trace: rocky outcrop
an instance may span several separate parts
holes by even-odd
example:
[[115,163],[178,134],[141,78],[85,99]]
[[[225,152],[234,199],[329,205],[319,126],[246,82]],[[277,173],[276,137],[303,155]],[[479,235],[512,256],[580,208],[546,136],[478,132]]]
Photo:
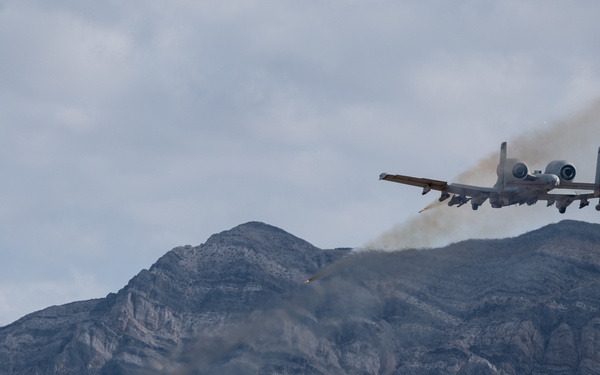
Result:
[[[260,223],[248,223],[211,237],[204,245],[174,248],[147,270],[142,271],[121,290],[104,298],[48,308],[0,329],[0,374],[214,374],[262,373],[355,374],[600,374],[600,225],[565,220],[518,237],[501,240],[470,240],[439,249],[351,253],[349,249],[321,250],[277,228]],[[307,285],[302,282],[321,269],[322,277]]]

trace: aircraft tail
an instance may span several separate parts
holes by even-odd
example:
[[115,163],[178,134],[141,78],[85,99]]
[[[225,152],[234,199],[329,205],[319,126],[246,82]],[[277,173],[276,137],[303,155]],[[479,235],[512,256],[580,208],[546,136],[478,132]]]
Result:
[[[506,185],[505,178],[505,167],[507,156],[507,142],[502,142],[501,146],[500,159],[497,171],[498,177],[498,188],[503,189],[504,189]],[[597,176],[597,180],[599,178],[598,174]],[[599,161],[600,159],[600,153],[599,155]]]
[[598,150],[598,154],[596,172],[595,183],[597,192],[600,191],[600,147]]

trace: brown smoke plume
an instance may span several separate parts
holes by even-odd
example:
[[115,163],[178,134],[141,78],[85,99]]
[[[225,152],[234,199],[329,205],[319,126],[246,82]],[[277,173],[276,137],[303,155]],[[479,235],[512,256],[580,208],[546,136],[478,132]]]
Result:
[[[487,202],[477,211],[472,211],[469,204],[459,208],[436,204],[438,198],[423,210],[424,212],[393,228],[366,245],[367,248],[386,249],[422,248],[442,245],[468,238],[486,238],[511,235],[513,230],[524,225],[540,222],[550,222],[557,217],[556,208],[546,208],[543,202],[531,207],[507,207],[500,209],[492,209]],[[596,151],[600,143],[600,99],[583,110],[570,118],[508,140],[508,156],[520,159],[528,164],[531,169],[543,169],[550,160],[565,159],[573,162],[578,168],[577,181],[594,181],[595,171]],[[490,186],[490,181],[495,182],[499,153],[499,149],[482,159],[472,168],[459,175],[454,182]],[[578,209],[574,203],[567,211],[567,215],[559,218],[569,218],[569,212]]]

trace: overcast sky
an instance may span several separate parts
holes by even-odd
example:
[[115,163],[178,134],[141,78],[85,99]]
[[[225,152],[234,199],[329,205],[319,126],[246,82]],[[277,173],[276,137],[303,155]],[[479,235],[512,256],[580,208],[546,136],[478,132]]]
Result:
[[[582,178],[591,179],[600,138],[600,117],[594,112],[600,97],[600,50],[598,46],[600,4],[596,1],[394,1],[178,0],[168,1],[0,0],[0,326],[45,306],[104,296],[123,287],[129,279],[175,246],[204,243],[209,236],[253,219],[275,225],[322,248],[362,246],[394,227],[410,223],[435,196],[421,196],[419,189],[377,180],[380,172],[400,173],[451,181],[491,154],[497,155],[501,141],[510,141],[537,134],[557,134],[551,141],[561,142],[563,133],[551,133],[551,129],[587,114],[585,131],[568,130],[569,138],[587,142],[564,148],[556,158],[573,159]],[[571,207],[564,216],[540,206],[507,208],[514,215],[525,215],[518,229],[503,222],[511,218],[484,213],[477,220],[494,231],[480,231],[480,236],[513,236],[564,218],[600,222],[595,209]],[[457,231],[436,240],[441,243],[472,237],[473,233]],[[493,167],[485,179],[496,181]]]

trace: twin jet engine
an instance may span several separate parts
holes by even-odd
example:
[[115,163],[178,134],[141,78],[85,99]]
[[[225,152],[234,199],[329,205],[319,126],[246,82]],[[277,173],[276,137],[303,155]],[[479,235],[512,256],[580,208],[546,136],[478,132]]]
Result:
[[[526,180],[532,182],[537,181],[543,184],[552,184],[558,187],[562,183],[574,180],[576,173],[576,167],[571,163],[565,160],[555,160],[550,162],[546,167],[543,173],[538,170],[531,172],[527,164],[516,159],[506,159],[505,163],[499,165],[497,172],[500,179],[504,178],[511,181]],[[554,176],[558,177],[558,181],[555,177]]]

